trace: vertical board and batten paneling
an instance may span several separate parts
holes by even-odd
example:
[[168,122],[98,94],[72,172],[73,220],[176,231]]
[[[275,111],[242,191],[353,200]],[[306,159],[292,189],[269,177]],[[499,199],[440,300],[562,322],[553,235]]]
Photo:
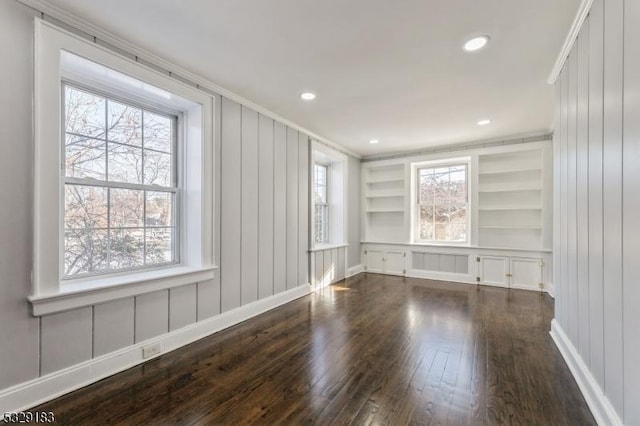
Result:
[[0,366],[11,366],[0,369],[0,390],[39,376],[39,339],[40,320],[31,316],[26,297],[31,292],[32,242],[32,169],[33,159],[32,126],[33,54],[33,19],[37,11],[14,1],[1,1],[0,6],[0,56],[12,60],[4,60],[0,72],[0,92],[3,100],[0,104],[0,109],[4,122],[0,129],[0,174],[4,182],[10,183],[3,186],[2,194],[4,202],[0,202],[0,242],[0,275],[2,282],[0,289]]
[[97,357],[134,344],[134,328],[135,298],[128,298],[126,299],[118,300],[94,306],[93,321],[93,356]]
[[[567,223],[567,277],[568,297],[572,300],[578,300],[577,273],[577,257],[576,194],[576,183],[577,173],[576,169],[577,159],[576,151],[577,139],[577,87],[578,65],[578,52],[575,48],[569,57],[567,68],[569,77],[568,110],[568,129],[567,152],[568,156],[567,169],[567,182],[566,193],[568,218]],[[573,341],[578,342],[578,304],[570,304],[568,310],[569,319],[567,332]]]
[[241,106],[237,103],[226,98],[222,98],[221,115],[221,153],[223,160],[221,164],[221,224],[220,237],[222,250],[220,254],[221,262],[220,268],[221,284],[221,312],[225,312],[240,306],[241,302],[240,292],[241,272],[241,193],[242,174],[241,167],[242,162],[241,143]]
[[606,0],[604,16],[604,131],[603,172],[604,172],[603,219],[606,226],[603,243],[604,257],[604,326],[605,376],[604,391],[618,413],[623,413],[623,344],[622,301],[622,142],[623,107],[623,0]]
[[577,64],[577,119],[576,142],[576,255],[577,276],[576,280],[578,303],[578,337],[580,352],[584,354],[583,359],[588,365],[590,360],[589,301],[588,250],[588,143],[589,119],[589,19],[588,16],[583,25],[583,29],[577,42],[578,59]]
[[197,321],[197,284],[188,285],[169,289],[169,331],[173,331],[194,323]]
[[309,229],[310,175],[309,167],[310,161],[310,141],[308,135],[301,132],[299,133],[298,154],[298,163],[299,167],[298,176],[298,180],[299,184],[298,189],[298,271],[297,286],[303,285],[309,283],[309,251],[310,233]]
[[169,331],[169,290],[163,290],[135,297],[135,342],[138,343],[165,333]]
[[640,226],[637,219],[640,215],[640,118],[640,31],[636,23],[640,17],[640,4],[634,1],[614,0],[595,0],[557,83],[559,115],[557,119],[556,175],[561,177],[556,183],[559,223],[554,260],[556,264],[557,320],[599,388],[590,392],[596,396],[601,392],[624,424],[640,424],[640,406],[636,397],[640,394],[640,341],[637,330],[640,319],[640,287],[637,283],[640,272],[640,264],[637,259],[640,252]]
[[604,0],[595,0],[590,13],[589,38],[589,103],[588,190],[588,215],[589,235],[588,239],[589,271],[589,315],[590,349],[589,353],[591,370],[600,387],[604,382],[604,369],[603,324],[604,320],[603,303],[603,225],[603,187],[602,183],[603,117],[603,82],[604,60],[603,55],[604,29],[603,24]]
[[339,281],[345,278],[346,267],[345,265],[346,247],[337,248],[336,274],[336,281]]
[[[0,204],[0,213],[5,219],[0,230],[0,240],[16,242],[0,249],[0,274],[8,285],[0,287],[0,339],[11,344],[0,345],[0,364],[12,367],[0,369],[0,391],[87,360],[119,350],[233,309],[251,302],[309,282],[309,210],[309,142],[307,136],[226,98],[214,94],[215,177],[215,262],[220,268],[212,280],[36,318],[32,317],[26,298],[30,291],[30,272],[32,264],[32,182],[33,142],[31,132],[33,117],[33,19],[41,13],[15,1],[0,2],[0,54],[13,58],[0,69],[2,97],[12,100],[11,105],[2,103],[0,110],[12,125],[0,128],[4,140],[17,142],[0,144],[0,174],[13,183],[4,190],[11,203]],[[349,181],[350,189],[358,200],[359,183]],[[62,25],[68,30],[90,40],[91,36]],[[360,241],[350,240],[356,253]],[[350,163],[359,166],[359,160],[350,158]],[[359,181],[359,172],[349,176]],[[111,48],[107,44],[97,40],[98,44]],[[45,14],[45,20],[56,22]]]
[[561,109],[561,139],[560,148],[561,158],[559,162],[561,168],[560,173],[556,173],[559,178],[560,193],[562,194],[560,202],[561,217],[560,222],[560,250],[556,261],[560,266],[560,279],[558,283],[558,288],[559,300],[557,304],[560,308],[560,319],[565,328],[568,321],[568,279],[567,256],[568,228],[567,223],[568,219],[567,196],[567,171],[568,157],[567,153],[568,129],[568,98],[569,74],[566,65],[561,74],[560,83],[562,96]]
[[93,307],[84,308],[50,315],[41,318],[41,359],[40,374],[44,375],[82,362],[92,358],[92,325]]
[[241,254],[241,304],[244,305],[256,301],[258,297],[258,238],[259,234],[258,225],[259,218],[258,211],[258,181],[259,177],[258,162],[258,113],[243,106],[241,113],[241,138],[242,142],[241,153],[242,160],[241,167]]
[[[220,314],[220,299],[221,295],[220,288],[221,273],[217,271],[213,279],[198,283],[197,320],[201,321],[216,315]],[[214,156],[215,164],[214,177],[215,181],[214,190],[214,206],[215,216],[213,229],[217,238],[214,238],[214,245],[215,265],[221,266],[220,254],[221,250],[220,243],[221,220],[220,215],[221,208],[220,204],[221,196],[221,125],[217,125],[214,130],[215,134],[214,147]],[[221,123],[221,106],[222,96],[215,95],[213,98],[214,102],[214,123]]]
[[286,144],[287,148],[286,159],[287,163],[286,192],[287,199],[286,210],[286,224],[287,228],[286,251],[287,264],[286,269],[286,288],[290,289],[298,286],[298,229],[299,225],[298,218],[298,211],[299,163],[298,153],[299,137],[299,132],[291,128],[287,128],[287,135]]
[[623,227],[624,232],[623,245],[623,306],[624,378],[624,418],[627,425],[640,424],[640,333],[638,329],[640,325],[640,262],[639,258],[640,248],[640,100],[640,2],[627,0],[624,4],[624,49],[625,54],[624,67],[624,94],[623,173]]
[[258,148],[259,158],[259,189],[258,193],[259,229],[258,241],[259,245],[258,288],[258,295],[260,299],[273,295],[274,287],[274,219],[274,152],[274,120],[263,115],[259,115],[259,144]]
[[348,210],[348,241],[349,245],[346,252],[346,268],[353,267],[361,265],[360,233],[361,229],[360,208],[361,168],[361,164],[359,160],[350,156],[348,159],[348,184],[347,188]]
[[274,246],[273,250],[274,256],[274,294],[284,291],[287,287],[287,234],[292,231],[288,230],[287,213],[287,139],[286,128],[283,124],[276,122],[274,132]]

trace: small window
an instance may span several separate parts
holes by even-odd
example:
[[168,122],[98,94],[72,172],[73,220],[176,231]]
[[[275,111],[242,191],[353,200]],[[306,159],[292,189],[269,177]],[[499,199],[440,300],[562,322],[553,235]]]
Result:
[[328,191],[328,166],[319,164],[314,164],[314,178],[313,182],[314,190],[314,237],[316,243],[325,243],[329,241],[329,214]]
[[417,168],[416,220],[415,239],[420,242],[450,242],[459,243],[468,241],[469,229],[469,212],[468,189],[468,164],[456,164],[454,165],[442,165]]
[[151,110],[95,91],[64,83],[64,107],[63,111],[64,137],[63,157],[65,164],[63,171],[64,191],[64,278],[68,278],[148,268],[179,262],[177,235],[178,223],[176,203],[180,194],[176,156],[177,147],[176,138],[177,117],[160,111]]

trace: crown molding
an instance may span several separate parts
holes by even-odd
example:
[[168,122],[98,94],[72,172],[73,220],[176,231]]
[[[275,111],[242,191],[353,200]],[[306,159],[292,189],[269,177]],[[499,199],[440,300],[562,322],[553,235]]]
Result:
[[273,119],[289,127],[297,130],[337,150],[356,158],[361,159],[361,155],[351,150],[285,118],[264,107],[214,83],[207,79],[175,64],[136,45],[92,24],[87,21],[44,0],[15,0],[43,14],[59,21],[94,38],[103,41],[125,53],[130,54],[148,63],[165,71],[183,82],[190,83],[197,88],[220,95],[248,107],[265,116]]
[[594,0],[582,0],[575,18],[566,38],[552,70],[547,80],[550,85],[554,85],[558,78],[571,51],[578,37],[580,31],[591,9]]

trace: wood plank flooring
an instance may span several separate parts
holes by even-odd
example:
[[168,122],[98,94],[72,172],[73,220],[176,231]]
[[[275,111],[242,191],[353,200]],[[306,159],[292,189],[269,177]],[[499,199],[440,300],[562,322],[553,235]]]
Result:
[[287,424],[358,425],[401,424],[434,425],[590,425],[595,423],[567,367],[548,334],[553,313],[553,301],[548,296],[532,292],[367,274],[362,274],[229,329],[33,409],[53,411],[61,424]]

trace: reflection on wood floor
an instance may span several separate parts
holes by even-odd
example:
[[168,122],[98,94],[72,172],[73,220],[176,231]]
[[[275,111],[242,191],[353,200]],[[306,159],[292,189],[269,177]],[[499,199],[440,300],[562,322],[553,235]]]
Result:
[[78,424],[301,424],[329,424],[572,425],[596,424],[570,373],[548,334],[553,313],[553,300],[540,293],[367,274],[361,274],[251,320],[36,408],[54,412],[59,422]]

